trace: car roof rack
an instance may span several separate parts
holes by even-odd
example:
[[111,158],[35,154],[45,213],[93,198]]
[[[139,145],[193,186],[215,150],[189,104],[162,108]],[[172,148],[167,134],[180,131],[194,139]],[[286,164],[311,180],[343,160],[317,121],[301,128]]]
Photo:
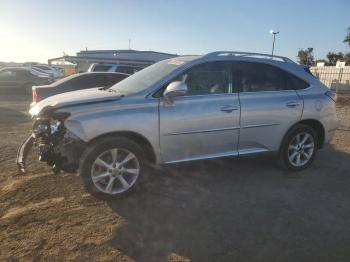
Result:
[[277,59],[283,62],[290,63],[295,63],[294,61],[286,57],[273,55],[260,53],[245,52],[231,51],[219,51],[215,52],[212,52],[205,55],[203,56],[206,57],[225,56],[234,56],[249,57],[268,58],[273,59]]

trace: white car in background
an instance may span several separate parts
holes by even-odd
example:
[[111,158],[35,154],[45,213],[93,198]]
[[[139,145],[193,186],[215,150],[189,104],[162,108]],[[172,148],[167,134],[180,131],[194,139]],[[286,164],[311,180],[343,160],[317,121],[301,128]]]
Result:
[[111,63],[95,63],[91,64],[87,72],[115,72],[129,74],[133,74],[142,69],[142,67],[134,66],[129,66],[119,65]]
[[38,71],[42,73],[45,73],[53,77],[54,78],[59,78],[63,76],[61,72],[57,69],[51,66],[44,64],[37,64],[32,66],[32,69]]

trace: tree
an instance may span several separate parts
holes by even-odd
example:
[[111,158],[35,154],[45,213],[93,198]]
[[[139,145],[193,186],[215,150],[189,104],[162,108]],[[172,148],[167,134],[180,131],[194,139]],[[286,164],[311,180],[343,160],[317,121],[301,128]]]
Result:
[[308,65],[310,66],[314,64],[313,48],[308,48],[306,49],[300,49],[298,52],[298,62],[301,64]]
[[350,26],[348,29],[348,32],[344,40],[343,41],[343,42],[348,44],[350,47]]
[[343,61],[344,59],[344,54],[341,52],[336,53],[334,52],[328,52],[327,56],[328,62],[329,65],[334,66],[335,66],[338,60]]
[[345,64],[350,64],[350,53],[348,53],[344,55],[344,61],[347,63]]

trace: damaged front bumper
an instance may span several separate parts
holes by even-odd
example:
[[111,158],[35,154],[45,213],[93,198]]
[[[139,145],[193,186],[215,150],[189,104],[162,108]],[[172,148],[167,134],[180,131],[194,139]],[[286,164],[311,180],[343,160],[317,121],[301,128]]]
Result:
[[82,153],[86,148],[86,144],[65,128],[62,120],[44,119],[37,118],[34,123],[32,133],[23,143],[18,150],[16,161],[19,172],[24,173],[26,172],[26,160],[31,148],[35,146],[38,152],[39,160],[44,162],[53,167],[54,174],[61,171],[70,172],[74,172],[77,170],[80,157]]
[[18,167],[19,172],[24,173],[25,173],[26,161],[28,154],[33,145],[34,141],[34,136],[32,135],[30,135],[22,144],[18,150],[16,159],[16,163]]

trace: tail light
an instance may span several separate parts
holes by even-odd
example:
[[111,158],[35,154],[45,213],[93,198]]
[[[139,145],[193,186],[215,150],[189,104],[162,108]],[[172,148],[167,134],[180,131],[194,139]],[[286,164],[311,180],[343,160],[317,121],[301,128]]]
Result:
[[40,97],[38,93],[37,94],[36,89],[33,89],[32,92],[33,102],[39,102],[40,101]]
[[333,100],[335,103],[337,100],[337,96],[336,92],[335,92],[331,90],[329,91],[328,91],[324,94]]

